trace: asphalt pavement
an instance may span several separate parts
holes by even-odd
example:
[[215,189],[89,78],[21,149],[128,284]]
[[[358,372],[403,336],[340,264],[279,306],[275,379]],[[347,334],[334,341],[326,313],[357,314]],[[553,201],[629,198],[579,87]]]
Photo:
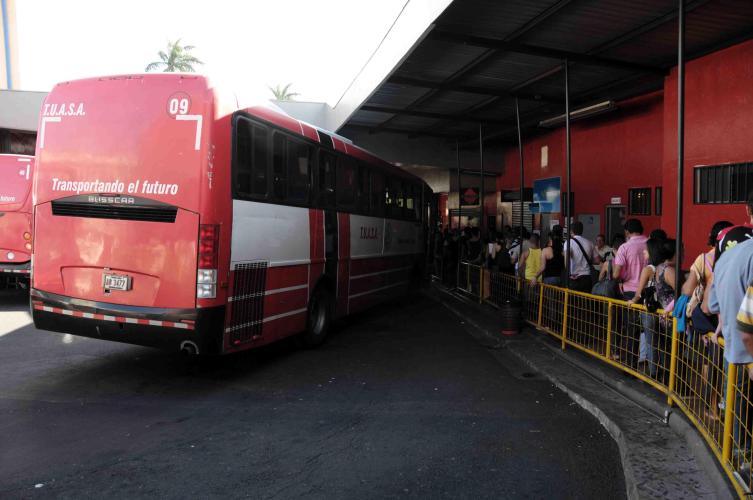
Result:
[[624,498],[625,486],[618,448],[598,421],[512,355],[497,351],[497,356],[471,336],[460,319],[426,297],[387,304],[343,321],[325,345],[315,350],[300,349],[295,342],[285,341],[256,351],[191,363],[173,353],[34,330],[26,312],[26,298],[19,292],[0,292],[0,498],[210,498],[253,498]]

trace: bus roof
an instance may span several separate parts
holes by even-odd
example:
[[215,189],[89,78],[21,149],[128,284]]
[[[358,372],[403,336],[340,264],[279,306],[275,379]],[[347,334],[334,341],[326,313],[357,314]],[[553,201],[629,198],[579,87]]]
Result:
[[335,150],[367,162],[384,169],[394,174],[425,184],[421,178],[398,167],[380,158],[376,155],[354,144],[351,140],[332,132],[294,118],[275,107],[271,105],[261,104],[245,107],[241,107],[236,96],[214,86],[210,78],[204,74],[176,72],[172,73],[139,73],[92,77],[60,82],[56,86],[79,83],[109,80],[132,79],[175,79],[198,80],[204,83],[207,90],[211,90],[218,102],[216,107],[218,114],[216,119],[238,111],[244,112],[314,141],[321,143],[320,133],[324,133],[330,136]]

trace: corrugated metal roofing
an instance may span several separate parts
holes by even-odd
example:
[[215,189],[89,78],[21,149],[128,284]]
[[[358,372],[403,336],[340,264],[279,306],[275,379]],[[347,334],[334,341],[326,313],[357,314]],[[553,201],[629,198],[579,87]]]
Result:
[[[570,57],[571,93],[574,108],[607,99],[621,99],[662,88],[664,75],[676,62],[677,38],[677,1],[670,0],[455,0],[436,21],[434,28],[371,97],[342,129],[356,126],[374,131],[396,131],[416,135],[432,135],[473,139],[477,134],[479,122],[490,121],[485,128],[491,137],[510,137],[514,95],[519,97],[523,122],[533,126],[540,120],[562,113],[563,99],[562,59]],[[753,37],[753,0],[686,0],[686,53],[689,58]]]

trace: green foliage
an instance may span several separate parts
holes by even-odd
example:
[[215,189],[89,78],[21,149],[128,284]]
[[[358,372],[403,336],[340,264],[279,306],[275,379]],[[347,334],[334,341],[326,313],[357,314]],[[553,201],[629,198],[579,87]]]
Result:
[[190,45],[180,46],[180,39],[174,42],[168,42],[167,51],[159,51],[158,55],[160,59],[147,65],[145,71],[149,72],[163,68],[163,72],[195,72],[194,65],[203,65],[203,62],[189,53],[196,47]]
[[292,83],[289,83],[283,87],[279,84],[274,87],[268,87],[271,92],[273,93],[275,100],[282,101],[292,101],[296,97],[300,95],[299,93],[289,92]]

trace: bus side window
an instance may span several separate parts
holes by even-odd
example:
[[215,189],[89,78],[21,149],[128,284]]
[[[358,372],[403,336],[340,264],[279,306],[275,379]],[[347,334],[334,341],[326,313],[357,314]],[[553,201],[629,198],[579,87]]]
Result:
[[357,199],[358,211],[362,213],[369,214],[370,212],[370,177],[371,173],[365,164],[358,164],[358,190]]
[[252,172],[253,144],[252,128],[247,120],[238,119],[236,126],[236,158],[235,189],[238,194],[247,194],[251,193]]
[[336,157],[333,155],[324,151],[319,151],[318,174],[318,204],[321,208],[328,209],[334,208],[335,204],[335,178],[334,174],[335,170]]
[[384,174],[375,170],[371,174],[371,206],[370,215],[377,217],[384,217],[385,199],[385,185]]
[[236,124],[236,158],[235,189],[238,194],[264,197],[267,193],[267,130],[261,127],[253,125],[248,120],[240,118]]
[[423,187],[420,185],[414,185],[414,219],[417,221],[423,221],[423,213],[422,209],[423,203]]
[[392,191],[394,200],[392,208],[393,210],[393,217],[398,218],[404,218],[404,211],[403,184],[400,179],[393,179],[391,185],[391,191]]
[[394,217],[394,204],[395,204],[393,187],[394,183],[391,178],[386,178],[384,188],[383,190],[384,194],[383,198],[385,207],[385,213],[386,217]]
[[349,158],[341,157],[337,164],[337,204],[339,210],[349,211],[353,209],[355,204],[357,184],[356,179],[356,166],[354,161]]
[[311,154],[311,147],[290,139],[287,142],[287,156],[288,170],[287,174],[288,182],[288,199],[291,203],[300,204],[308,204],[309,200],[309,195],[311,174],[310,170]]
[[281,133],[273,133],[273,194],[275,199],[281,201],[285,199],[286,195],[286,185],[285,150],[286,139]]
[[405,199],[406,217],[410,220],[416,220],[415,201],[415,193],[416,191],[414,183],[408,183],[404,184],[405,194]]

